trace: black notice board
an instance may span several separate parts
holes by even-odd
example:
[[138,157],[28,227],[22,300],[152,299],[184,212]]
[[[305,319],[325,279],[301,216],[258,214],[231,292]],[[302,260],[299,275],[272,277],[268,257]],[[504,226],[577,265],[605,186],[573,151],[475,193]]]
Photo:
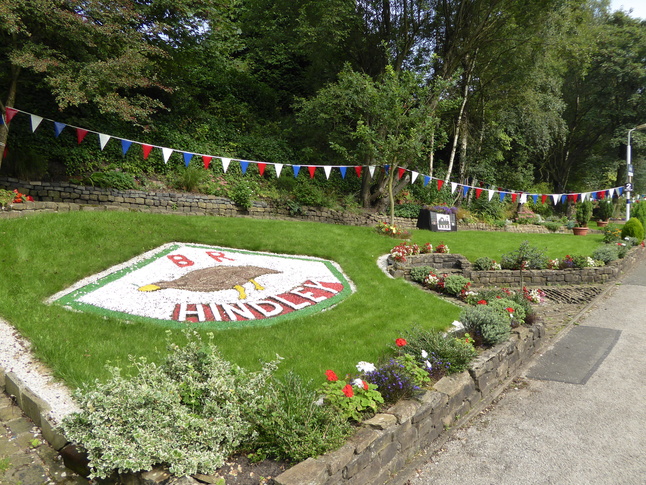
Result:
[[421,209],[418,216],[417,228],[430,230],[436,232],[453,231],[457,231],[457,226],[456,219],[454,214],[448,214],[433,212],[427,209]]

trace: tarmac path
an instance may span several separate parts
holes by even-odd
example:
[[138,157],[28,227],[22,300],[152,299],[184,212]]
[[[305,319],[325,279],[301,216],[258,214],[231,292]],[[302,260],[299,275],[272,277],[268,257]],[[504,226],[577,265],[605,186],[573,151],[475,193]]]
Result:
[[646,343],[646,260],[642,259],[631,272],[624,276],[589,308],[581,318],[556,338],[521,374],[497,401],[461,428],[453,431],[443,447],[394,479],[397,484],[418,485],[435,484],[452,485],[554,484],[563,485],[646,485]]

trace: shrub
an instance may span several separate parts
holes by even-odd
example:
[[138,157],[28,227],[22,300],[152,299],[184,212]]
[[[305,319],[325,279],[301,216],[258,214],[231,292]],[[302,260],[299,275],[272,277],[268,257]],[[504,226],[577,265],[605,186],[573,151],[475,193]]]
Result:
[[415,267],[411,268],[410,275],[410,280],[418,283],[423,284],[425,279],[429,273],[436,271],[434,269],[428,266],[421,266],[419,267]]
[[134,189],[136,186],[134,176],[128,173],[117,171],[110,171],[106,172],[96,172],[89,177],[83,180],[85,184],[103,188],[112,188],[120,190],[127,190]]
[[605,199],[598,202],[598,214],[599,220],[603,221],[607,221],[613,216],[614,212],[614,205],[612,200]]
[[644,228],[646,228],[646,204],[642,200],[631,205],[632,206],[631,217],[635,217],[639,220]]
[[255,184],[246,179],[239,179],[228,189],[228,196],[236,205],[248,211],[253,205],[253,200],[256,190]]
[[509,298],[495,298],[488,301],[488,306],[496,309],[504,316],[514,321],[518,324],[524,323],[526,315],[525,307],[521,304]]
[[188,164],[190,165],[178,169],[178,171],[169,175],[169,181],[172,186],[177,189],[192,192],[207,181],[209,173],[201,167],[195,164]]
[[[427,368],[429,374],[435,378],[440,378],[444,373],[449,374],[461,372],[467,369],[470,362],[477,356],[477,352],[473,345],[460,338],[449,335],[445,335],[435,330],[427,330],[415,327],[404,334],[408,344],[401,349],[417,359],[420,364]],[[430,363],[430,367],[426,364],[426,360]]]
[[551,232],[557,232],[562,226],[563,225],[559,222],[546,222],[542,224]]
[[460,296],[463,291],[467,291],[471,283],[468,279],[460,275],[449,275],[444,278],[444,291],[450,295],[455,296]]
[[329,406],[323,406],[317,403],[317,393],[296,374],[289,372],[284,378],[272,380],[264,401],[256,413],[249,416],[254,429],[254,437],[250,444],[255,456],[261,459],[268,457],[291,462],[297,462],[323,454],[342,445],[352,428],[346,418],[335,409]]
[[627,237],[634,237],[640,241],[644,239],[644,228],[641,222],[636,217],[631,217],[624,225],[621,231],[621,238],[623,239]]
[[482,305],[470,306],[465,308],[460,315],[460,320],[468,331],[476,337],[480,337],[485,345],[494,345],[508,339],[511,331],[510,318],[504,315],[497,309],[484,304]]
[[524,241],[517,250],[502,255],[500,264],[503,269],[510,269],[514,270],[523,268],[526,269],[545,269],[548,261],[544,251],[539,249],[540,248],[530,246],[529,241]]
[[404,204],[395,205],[394,210],[394,215],[398,217],[414,218],[418,218],[421,207],[421,205],[410,203],[402,203]]
[[475,270],[480,271],[485,271],[492,270],[501,269],[501,265],[494,260],[490,258],[486,257],[480,257],[474,262],[473,266]]
[[331,369],[325,372],[327,378],[326,382],[320,388],[324,401],[334,408],[346,419],[352,419],[359,422],[361,421],[365,412],[376,412],[379,404],[383,403],[384,399],[374,383],[369,383],[359,378],[354,379],[349,383],[349,375],[343,380],[338,379],[337,375]]
[[203,345],[198,334],[187,333],[190,342],[183,348],[169,342],[167,359],[160,365],[130,358],[137,375],[130,378],[122,377],[118,368],[108,368],[113,376],[105,383],[96,382],[94,388],[76,392],[75,396],[81,410],[66,417],[62,425],[66,436],[87,451],[92,477],[106,477],[114,471],[131,472],[146,470],[157,464],[167,465],[172,474],[179,476],[201,473],[208,474],[214,472],[236,448],[251,437],[253,428],[247,417],[257,413],[265,399],[262,394],[265,384],[275,370],[278,362],[265,364],[260,372],[249,372],[222,359],[211,339],[208,345]]
[[586,201],[580,202],[576,204],[575,213],[575,217],[578,227],[586,227],[592,215],[593,206],[591,201],[587,200]]
[[614,227],[607,227],[609,226],[603,228],[603,242],[607,244],[613,243],[619,240],[621,236],[621,229]]

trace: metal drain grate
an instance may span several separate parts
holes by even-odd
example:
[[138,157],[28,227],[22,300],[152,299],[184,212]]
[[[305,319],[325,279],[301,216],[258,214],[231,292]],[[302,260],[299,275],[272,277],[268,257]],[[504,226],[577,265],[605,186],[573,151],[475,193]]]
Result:
[[556,303],[574,304],[585,303],[589,302],[603,291],[603,287],[593,286],[587,287],[561,287],[555,288],[551,287],[543,288],[546,298]]

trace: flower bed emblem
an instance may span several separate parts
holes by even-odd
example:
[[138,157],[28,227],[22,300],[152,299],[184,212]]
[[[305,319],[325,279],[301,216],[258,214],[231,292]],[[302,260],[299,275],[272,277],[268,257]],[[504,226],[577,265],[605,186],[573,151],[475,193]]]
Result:
[[286,255],[183,243],[170,243],[85,280],[52,297],[49,301],[76,310],[116,317],[131,321],[153,321],[168,327],[177,327],[191,323],[206,329],[221,329],[272,324],[283,319],[315,313],[330,308],[345,299],[353,290],[352,285],[335,262],[314,257]]

